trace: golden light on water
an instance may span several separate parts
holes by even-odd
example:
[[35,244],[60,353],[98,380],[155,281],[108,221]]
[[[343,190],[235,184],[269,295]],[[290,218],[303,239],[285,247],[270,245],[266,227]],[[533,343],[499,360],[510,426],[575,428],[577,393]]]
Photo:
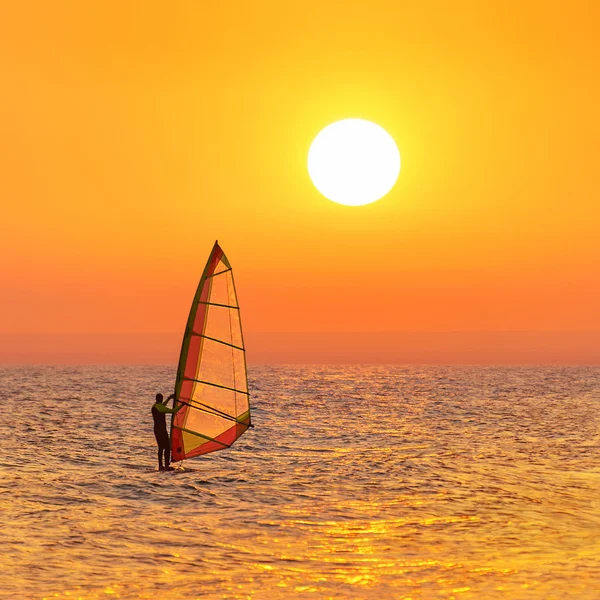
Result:
[[[134,455],[126,466],[108,463],[98,450],[81,454],[63,436],[66,427],[71,440],[85,430],[92,448],[111,448],[112,432],[97,427],[98,403],[91,401],[68,421],[61,415],[22,425],[22,432],[33,426],[35,439],[52,431],[54,447],[64,448],[59,460],[51,451],[37,460],[54,468],[7,469],[3,485],[18,492],[0,496],[0,508],[11,526],[3,532],[12,551],[0,557],[5,571],[16,573],[9,583],[33,591],[20,597],[102,599],[154,598],[194,598],[202,588],[235,600],[262,593],[274,600],[305,594],[320,598],[380,599],[385,598],[518,598],[524,591],[536,598],[550,598],[557,590],[591,600],[600,541],[593,501],[600,492],[600,476],[589,452],[596,435],[593,402],[557,401],[554,390],[543,400],[532,398],[529,384],[513,402],[519,381],[537,371],[482,370],[458,369],[347,367],[309,369],[313,390],[305,393],[306,368],[266,367],[256,370],[269,396],[263,429],[252,452],[235,447],[221,460],[204,460],[187,472],[165,476],[154,471],[151,432],[139,429],[139,417],[147,408],[142,397],[130,396],[135,410],[124,418],[137,447],[148,447],[147,465],[139,465]],[[125,390],[132,371],[118,369],[99,374]],[[510,397],[488,402],[484,396],[501,385],[511,390]],[[56,402],[40,395],[36,405],[56,416]],[[498,434],[495,420],[485,420],[490,409],[501,415],[507,426]],[[574,379],[587,395],[591,383],[577,371]],[[291,406],[297,407],[296,420],[281,431]],[[548,564],[562,564],[550,580],[545,571]],[[34,581],[30,579],[32,560],[42,566]],[[343,387],[344,398],[328,396],[332,387]],[[577,470],[563,468],[575,451]],[[521,427],[524,414],[535,414],[526,429]],[[30,413],[14,411],[15,419],[26,419]],[[95,371],[85,370],[75,377],[88,378]],[[269,395],[283,389],[275,403]]]

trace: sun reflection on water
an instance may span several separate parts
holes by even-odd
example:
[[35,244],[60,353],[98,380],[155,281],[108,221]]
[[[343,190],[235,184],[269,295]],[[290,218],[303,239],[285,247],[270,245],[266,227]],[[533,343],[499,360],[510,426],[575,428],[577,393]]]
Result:
[[[15,369],[1,370],[4,389],[14,390],[6,409],[16,417],[6,439],[20,454],[7,458],[0,486],[0,509],[3,521],[0,579],[0,597],[15,598],[129,598],[178,600],[182,598],[386,598],[419,600],[437,598],[596,598],[600,583],[600,442],[597,403],[593,390],[600,389],[600,370],[443,369],[285,367],[255,370],[251,382],[257,427],[230,450],[187,465],[188,471],[166,474],[154,471],[154,449],[146,399],[171,381],[169,369],[39,369],[37,376]],[[114,405],[115,395],[122,394],[126,412]],[[110,427],[106,427],[106,409],[115,411]],[[114,452],[127,439],[125,455]]]

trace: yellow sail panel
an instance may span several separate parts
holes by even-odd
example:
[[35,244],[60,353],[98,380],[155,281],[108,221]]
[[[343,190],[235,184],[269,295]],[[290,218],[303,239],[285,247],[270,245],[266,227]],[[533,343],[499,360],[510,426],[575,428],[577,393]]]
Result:
[[230,263],[216,242],[200,281],[191,309],[182,346],[176,384],[176,405],[183,404],[183,408],[173,417],[171,440],[173,462],[228,447],[250,426],[249,400],[245,354],[239,307]]
[[217,339],[222,335],[222,340],[235,347],[243,347],[239,310],[235,311],[221,306],[209,305],[208,310],[207,321],[204,333],[207,337]]
[[228,270],[215,275],[210,280],[210,300],[213,304],[238,308],[233,279],[232,271]]

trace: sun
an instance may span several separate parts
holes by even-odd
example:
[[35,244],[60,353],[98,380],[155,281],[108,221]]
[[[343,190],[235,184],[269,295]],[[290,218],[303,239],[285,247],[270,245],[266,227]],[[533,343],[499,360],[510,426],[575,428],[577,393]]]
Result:
[[321,130],[312,143],[308,155],[308,171],[313,184],[326,198],[340,204],[351,206],[358,206],[371,203],[385,196],[393,187],[398,177],[400,169],[400,156],[399,151],[392,137],[379,125],[363,119],[345,119],[333,123]]

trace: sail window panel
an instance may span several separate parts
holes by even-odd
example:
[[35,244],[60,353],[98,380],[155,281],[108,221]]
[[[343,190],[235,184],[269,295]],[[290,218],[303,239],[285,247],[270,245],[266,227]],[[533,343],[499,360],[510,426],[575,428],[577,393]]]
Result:
[[231,334],[232,344],[239,347],[244,347],[243,339],[242,334],[240,314],[239,310],[234,309],[230,309],[229,315],[230,321],[230,328]]
[[205,438],[197,436],[183,430],[182,433],[183,448],[185,455],[188,455],[204,444],[208,442]]
[[208,298],[208,302],[230,306],[237,306],[237,302],[231,302],[231,299],[229,291],[229,279],[228,275],[231,275],[231,271],[217,275],[207,280],[210,287],[210,292]]
[[[219,342],[203,338],[203,348],[197,379],[229,388],[246,391],[245,376],[244,381],[240,381],[240,374],[244,373],[238,365],[243,364],[244,359],[244,355],[243,351]],[[237,384],[244,386],[238,389]]]
[[191,408],[190,409],[186,421],[185,429],[195,432],[207,437],[214,438],[228,430],[234,423],[228,419]]
[[224,274],[227,279],[228,303],[231,306],[238,306],[237,296],[233,279],[233,275],[232,270]]
[[218,274],[229,269],[229,268],[225,262],[223,261],[223,257],[221,257],[215,266],[215,267],[212,274]]
[[245,358],[244,353],[236,350],[236,354],[231,357],[233,360],[232,368],[234,373],[234,377],[236,381],[235,389],[242,391],[247,392],[247,378]]
[[[195,386],[191,404],[196,403],[197,406],[201,404],[206,406],[199,406],[199,408],[210,410],[211,407],[232,417],[235,418],[236,414],[236,404],[238,400],[234,391],[218,387],[197,382]],[[200,413],[203,412],[193,408],[189,408],[190,412]]]
[[245,413],[249,412],[249,396],[238,392],[236,392],[235,403],[236,401],[236,418],[238,418]]
[[204,335],[208,336],[242,348],[242,340],[239,313],[238,309],[231,309],[220,306],[209,305],[207,313],[206,326],[204,330]]

